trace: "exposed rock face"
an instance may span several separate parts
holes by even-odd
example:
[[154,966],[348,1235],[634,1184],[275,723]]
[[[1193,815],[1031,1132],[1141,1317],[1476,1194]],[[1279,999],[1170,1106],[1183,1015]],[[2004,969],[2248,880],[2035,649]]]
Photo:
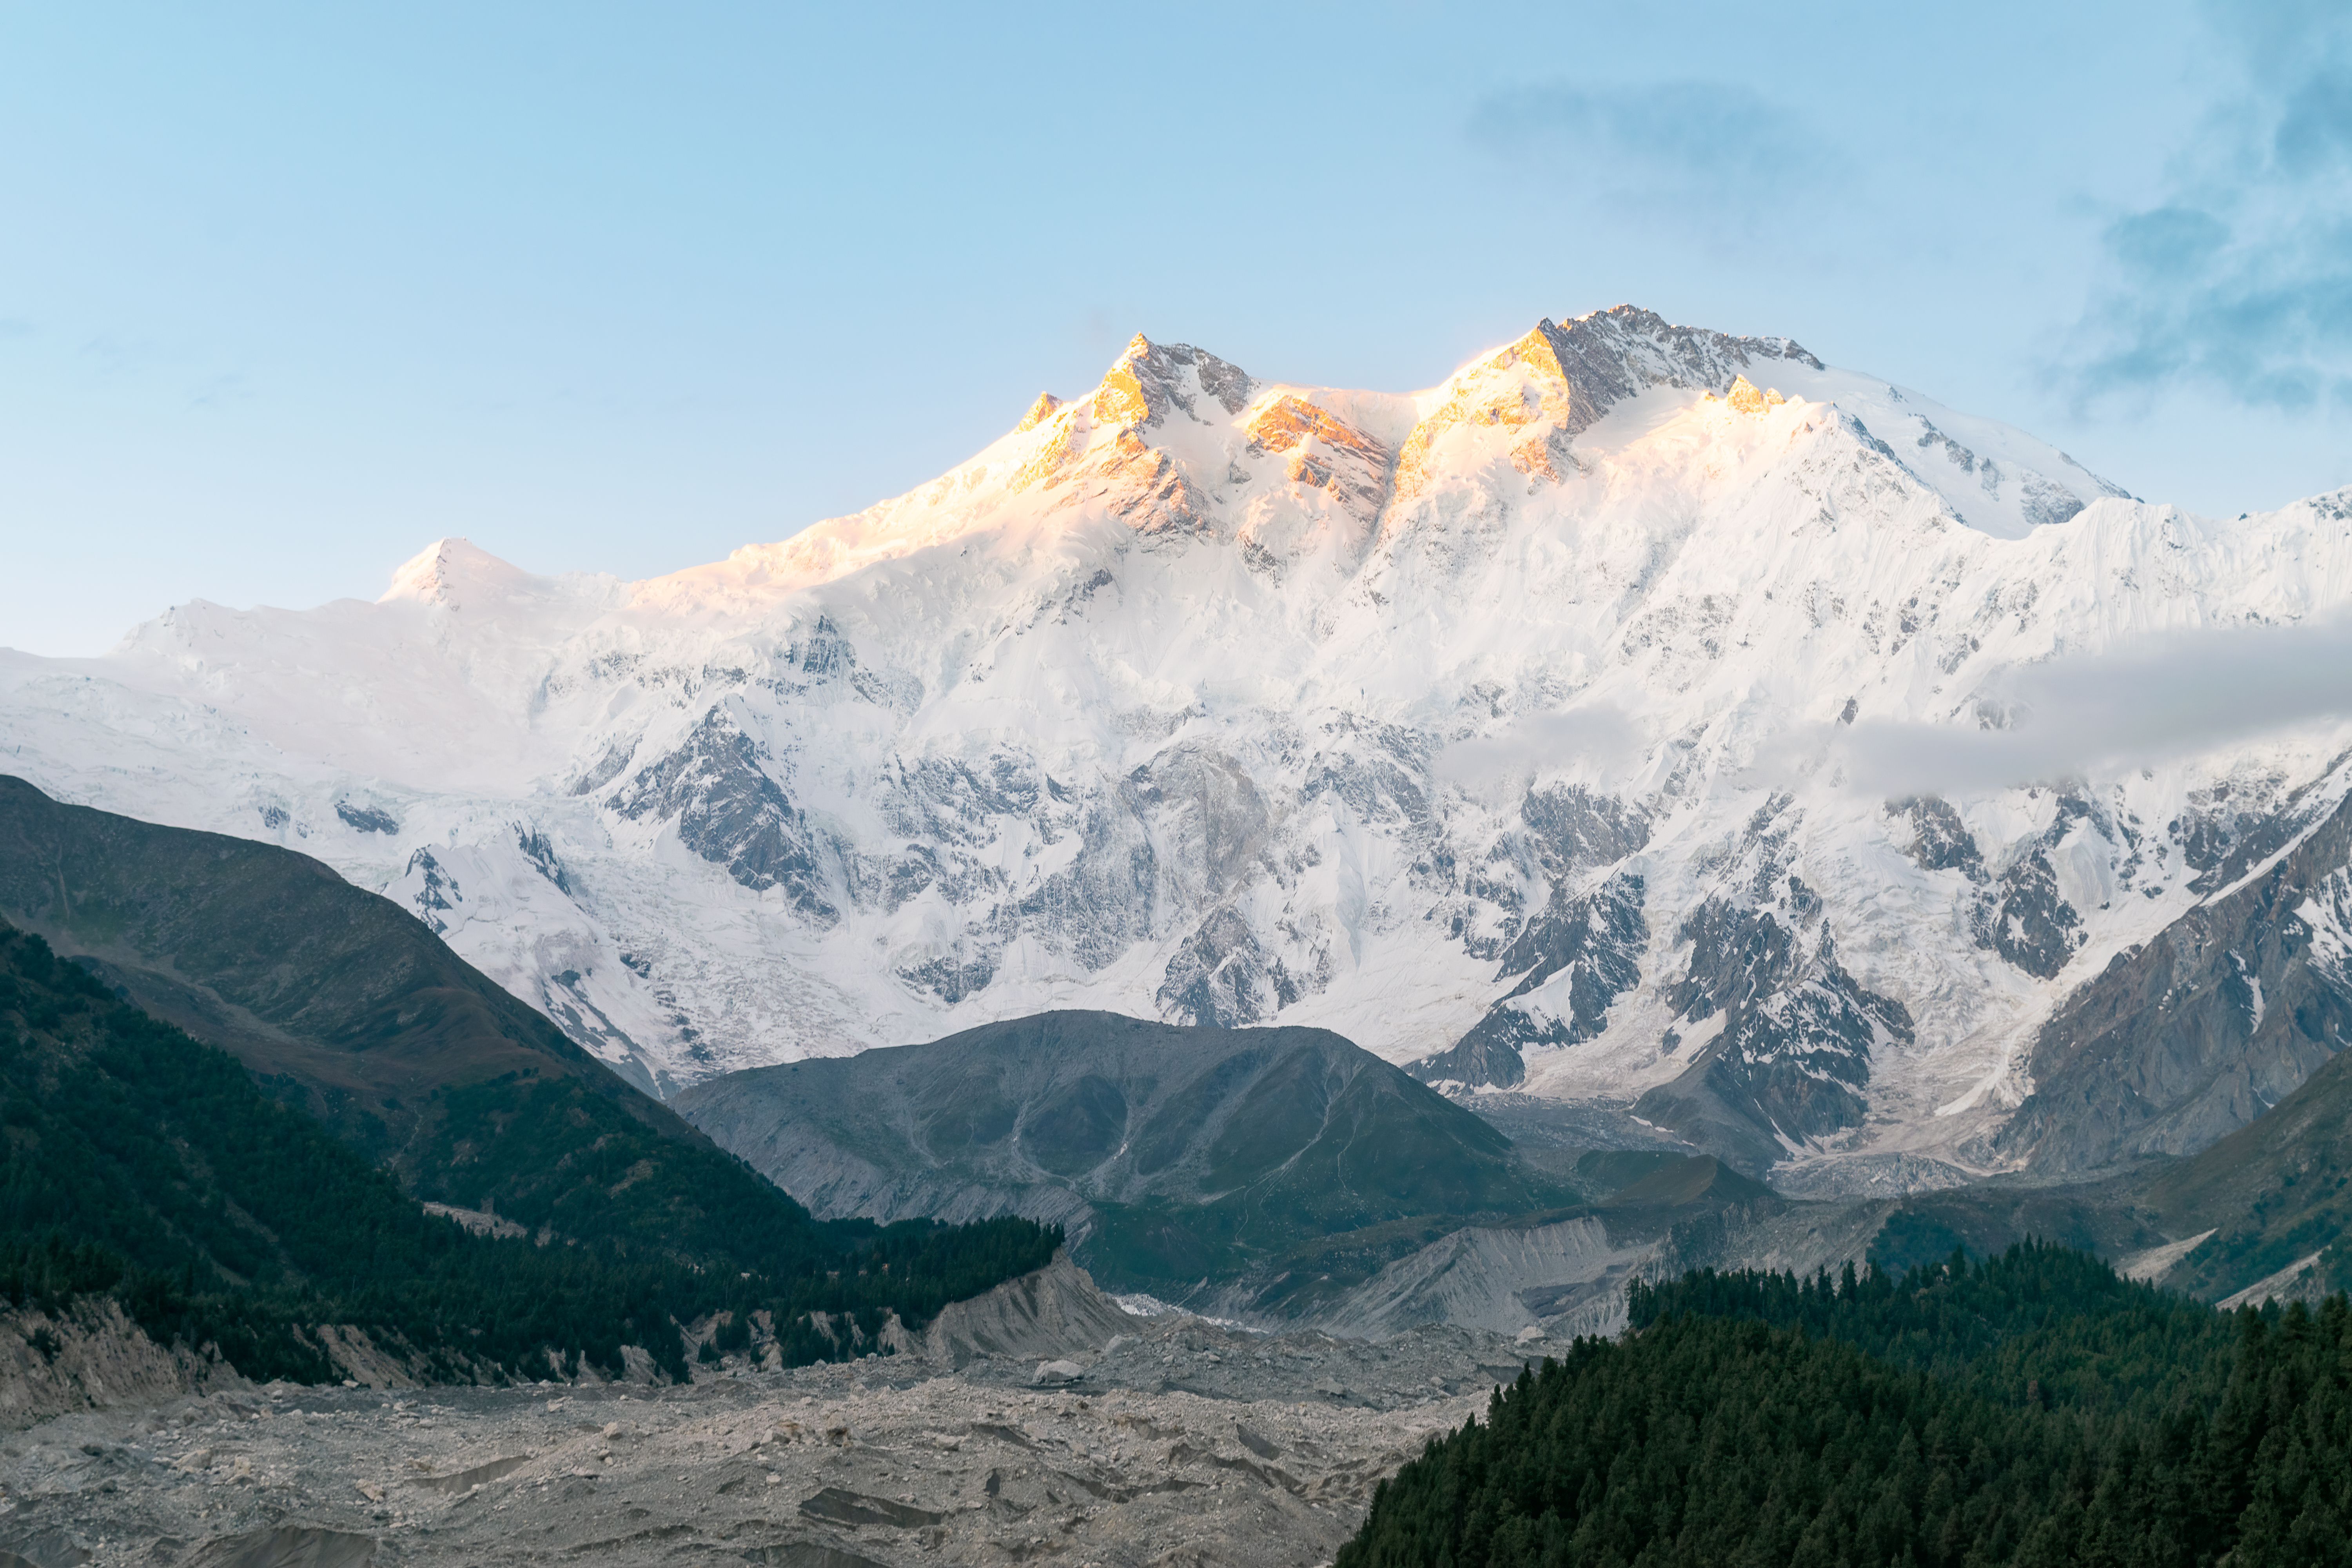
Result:
[[385,811],[348,801],[338,801],[335,805],[336,816],[356,831],[396,836],[400,830],[400,824]]
[[1520,804],[1520,816],[1546,875],[1555,880],[1596,868],[1617,864],[1646,847],[1652,827],[1646,813],[1640,806],[1572,784],[1529,790]]
[[831,923],[836,912],[825,895],[824,878],[802,815],[762,763],[760,749],[724,709],[714,709],[679,748],[646,766],[610,798],[613,810],[630,821],[651,816],[673,825],[680,842],[705,859],[724,866],[737,882],[756,892],[782,885],[803,913],[822,923]]
[[50,1313],[29,1308],[0,1315],[0,1428],[14,1429],[70,1412],[157,1402],[179,1394],[247,1386],[232,1367],[158,1346],[110,1299],[98,1299]]
[[1284,394],[1264,406],[1249,420],[1244,460],[1273,457],[1283,458],[1282,472],[1295,485],[1310,486],[1328,492],[1335,503],[1368,528],[1375,524],[1385,498],[1395,453],[1375,437],[1295,395]]
[[1862,1119],[1874,1051],[1914,1037],[1911,1018],[1901,1004],[1863,988],[1839,963],[1825,924],[1783,923],[1778,911],[1742,911],[1713,905],[1684,929],[1694,948],[1692,974],[1676,992],[1692,997],[1693,1023],[1710,1024],[1719,1007],[1724,1021],[1673,1083],[1647,1091],[1635,1104],[1635,1115],[1684,1132],[1708,1146],[1719,1145],[1751,1172],[1768,1168],[1801,1142],[1856,1125]]
[[1913,1043],[1914,1024],[1903,1004],[1863,987],[1840,962],[1822,900],[1801,879],[1782,869],[1797,824],[1782,803],[1761,809],[1749,824],[1737,877],[1685,921],[1677,938],[1691,950],[1684,978],[1664,991],[1685,1040],[1698,1044],[1684,1074],[1637,1100],[1635,1115],[1722,1146],[1749,1170],[1766,1169],[1789,1149],[1860,1122],[1874,1054],[1887,1045]]
[[1979,885],[1986,881],[1985,863],[1973,836],[1958,811],[1948,802],[1935,795],[1888,803],[1888,814],[1905,819],[1916,834],[1908,852],[1922,869],[1929,871],[1958,870]]
[[[1643,910],[1645,887],[1640,872],[1622,868],[1594,880],[1595,868],[1622,867],[1648,842],[1650,822],[1641,808],[1576,784],[1529,789],[1520,804],[1521,832],[1499,838],[1485,858],[1491,873],[1471,879],[1474,889],[1508,911],[1490,945],[1499,948],[1496,979],[1517,982],[1453,1048],[1413,1063],[1409,1069],[1424,1080],[1465,1088],[1516,1087],[1525,1079],[1525,1052],[1529,1047],[1578,1045],[1602,1034],[1613,1001],[1638,984],[1650,933]],[[1549,890],[1546,907],[1522,924],[1523,895],[1508,870],[1524,866],[1532,868]],[[1457,915],[1455,933],[1469,935]]]
[[1024,433],[1034,428],[1061,406],[1061,400],[1050,393],[1041,392],[1015,427],[1017,432]]
[[1461,444],[1454,433],[1467,425],[1496,427],[1518,437],[1508,447],[1508,461],[1523,473],[1557,479],[1570,443],[1620,403],[1654,387],[1727,394],[1742,369],[1761,361],[1795,362],[1819,370],[1821,363],[1788,340],[1743,338],[1671,325],[1648,311],[1623,308],[1559,325],[1547,318],[1524,338],[1456,375],[1453,394],[1415,426],[1398,456],[1396,488],[1401,498],[1423,496],[1442,481],[1448,447]]
[[1640,876],[1622,871],[1587,893],[1569,898],[1563,882],[1554,882],[1551,903],[1525,927],[1501,957],[1502,974],[1525,972],[1518,983],[1454,1047],[1412,1065],[1411,1070],[1425,1082],[1514,1088],[1525,1079],[1524,1050],[1532,1046],[1572,1047],[1603,1033],[1612,1004],[1636,984],[1651,933],[1643,914],[1643,882]]
[[1979,938],[2023,971],[2045,981],[2057,975],[2084,940],[2080,915],[2061,896],[2053,869],[2045,853],[2033,847],[1997,878],[1997,902],[1990,899],[1984,908]]
[[936,1363],[958,1370],[983,1357],[1036,1360],[1097,1353],[1118,1335],[1137,1333],[1142,1322],[1109,1299],[1063,1253],[1048,1268],[998,1286],[982,1296],[946,1306],[922,1336],[922,1354]]
[[2273,865],[2246,864],[2263,839],[2225,862],[2240,868],[2240,885],[2171,925],[2138,949],[2118,954],[2042,1027],[2032,1048],[2033,1092],[2000,1135],[2001,1145],[2045,1170],[2080,1172],[2143,1154],[2194,1152],[2276,1105],[2352,1038],[2352,802],[2345,800]]

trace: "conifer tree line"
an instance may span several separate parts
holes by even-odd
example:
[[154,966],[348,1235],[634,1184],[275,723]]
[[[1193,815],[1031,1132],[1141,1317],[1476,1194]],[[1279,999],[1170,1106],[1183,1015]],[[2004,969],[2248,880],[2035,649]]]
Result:
[[[659,1235],[644,1203],[601,1216],[575,1182],[532,1219],[537,1237],[479,1237],[434,1214],[308,1117],[267,1099],[238,1061],[130,1005],[34,936],[0,926],[0,1299],[54,1311],[80,1298],[110,1297],[158,1342],[219,1354],[249,1378],[319,1382],[341,1376],[319,1340],[321,1325],[352,1325],[447,1380],[624,1375],[623,1346],[641,1346],[670,1379],[689,1373],[684,1326],[717,1321],[711,1355],[770,1342],[790,1365],[870,1350],[891,1312],[917,1330],[946,1305],[1050,1262],[1061,1231],[1010,1217],[965,1226],[818,1221],[734,1161],[694,1196],[693,1223]],[[530,1087],[488,1085],[450,1095],[439,1135],[473,1138],[497,1160],[492,1121],[526,1122],[535,1110]],[[641,1163],[625,1139],[604,1138],[579,1157],[613,1165],[598,1180],[623,1184]]]
[[1889,1272],[1847,1268],[1839,1278],[1704,1271],[1629,1290],[1630,1331],[1617,1342],[1588,1338],[1492,1397],[1486,1416],[1438,1441],[1379,1490],[1365,1527],[1339,1554],[1336,1568],[1531,1568],[1539,1565],[1837,1565],[2236,1568],[2352,1563],[2352,1320],[2345,1297],[2231,1313],[2121,1279],[2095,1258],[2055,1247],[2025,1244],[1998,1258]]

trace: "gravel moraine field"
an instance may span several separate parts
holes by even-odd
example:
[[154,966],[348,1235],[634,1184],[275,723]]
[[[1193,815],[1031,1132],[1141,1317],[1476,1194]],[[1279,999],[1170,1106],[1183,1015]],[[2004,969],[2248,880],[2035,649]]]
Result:
[[1310,1334],[1257,1335],[1174,1314],[1140,1321],[1100,1352],[1063,1360],[984,1356],[954,1372],[908,1355],[782,1372],[726,1371],[688,1387],[544,1385],[501,1389],[252,1388],[64,1416],[0,1438],[0,1568],[129,1564],[170,1568],[353,1568],[365,1563],[791,1564],[791,1568],[908,1568],[919,1563],[1213,1564],[1297,1568],[1327,1563],[1360,1522],[1375,1486],[1439,1433],[1482,1411],[1494,1385],[1557,1345],[1434,1327],[1375,1344]]

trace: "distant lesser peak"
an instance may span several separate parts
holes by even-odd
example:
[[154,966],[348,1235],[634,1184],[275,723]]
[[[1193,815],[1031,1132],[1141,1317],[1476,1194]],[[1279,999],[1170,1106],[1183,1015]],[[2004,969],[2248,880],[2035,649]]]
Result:
[[467,587],[509,591],[528,581],[529,574],[476,546],[464,537],[449,536],[439,539],[397,568],[379,604],[406,600],[457,607],[460,592]]
[[1041,391],[1016,426],[1018,432],[1026,432],[1035,428],[1062,406],[1062,400],[1048,392]]

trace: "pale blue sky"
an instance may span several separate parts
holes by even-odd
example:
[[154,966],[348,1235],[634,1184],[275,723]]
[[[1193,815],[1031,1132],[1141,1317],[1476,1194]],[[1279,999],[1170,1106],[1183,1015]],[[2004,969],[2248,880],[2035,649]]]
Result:
[[1131,331],[1201,344],[1268,378],[1403,389],[1532,324],[1628,300],[1697,325],[1794,336],[1821,355],[2036,431],[2142,496],[2230,513],[2352,481],[2352,49],[2341,5],[1264,5],[808,8],[746,5],[63,5],[0,2],[0,646],[86,654],[180,600],[298,605],[379,593],[393,565],[440,534],[457,533],[529,568],[653,574],[907,489],[1001,434],[1038,390],[1087,387]]

